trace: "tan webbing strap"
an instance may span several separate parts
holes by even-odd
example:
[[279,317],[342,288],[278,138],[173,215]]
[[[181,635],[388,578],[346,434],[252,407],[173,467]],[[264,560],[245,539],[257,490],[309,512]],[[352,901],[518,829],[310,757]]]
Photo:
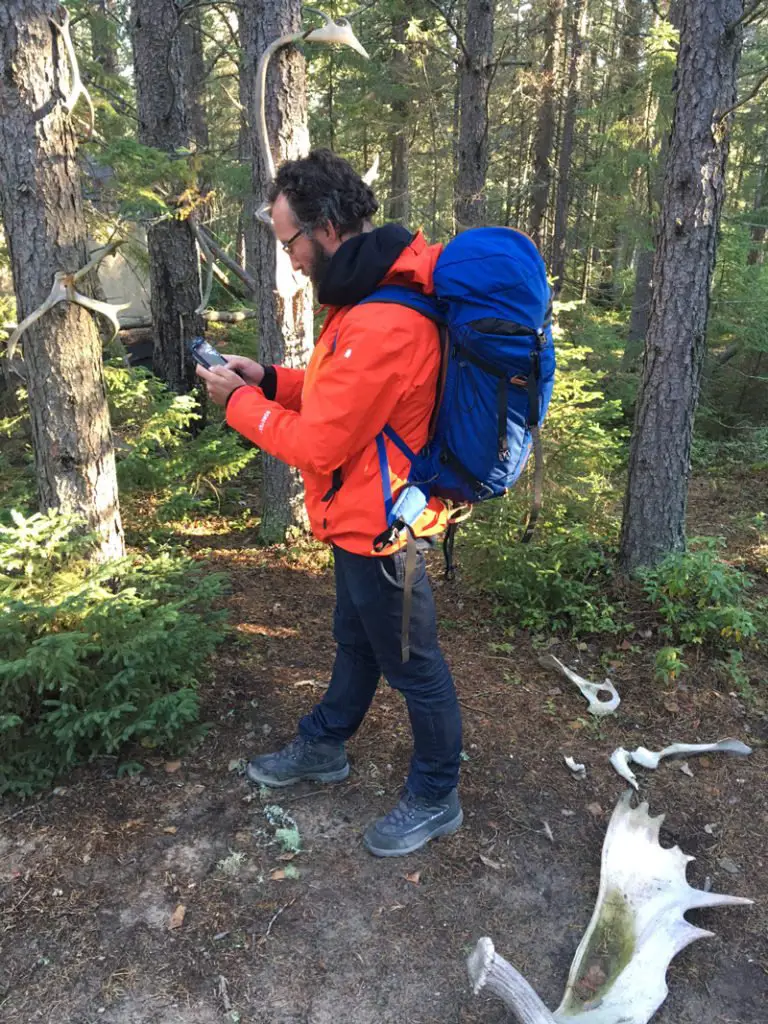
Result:
[[415,536],[411,529],[407,527],[406,555],[401,630],[401,657],[402,663],[408,662],[410,657],[410,621],[412,602],[413,583],[417,562],[418,549]]
[[532,536],[542,506],[543,492],[543,474],[544,468],[543,449],[540,434],[539,426],[530,427],[533,445],[534,459],[534,493],[532,506],[525,529],[521,538],[521,543],[527,544]]

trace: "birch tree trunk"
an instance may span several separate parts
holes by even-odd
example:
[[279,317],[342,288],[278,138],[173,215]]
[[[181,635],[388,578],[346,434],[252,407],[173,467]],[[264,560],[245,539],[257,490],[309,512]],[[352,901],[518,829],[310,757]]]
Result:
[[[194,135],[188,120],[189,105],[187,69],[185,65],[183,10],[172,0],[133,0],[131,33],[133,42],[140,143],[172,154],[191,145]],[[203,319],[194,312],[200,301],[200,274],[195,240],[187,220],[179,219],[170,208],[167,218],[150,225],[148,232],[151,306],[154,332],[153,370],[177,393],[189,392],[195,381],[194,369],[187,352],[187,342],[204,331]]]
[[[60,41],[48,19],[60,15],[57,0],[5,0],[0,10],[0,202],[11,260],[19,322],[36,309],[48,297],[56,271],[75,272],[88,262],[74,131],[61,97],[69,81]],[[83,517],[98,539],[97,557],[103,560],[124,555],[124,542],[119,509],[115,463],[103,373],[99,332],[91,313],[76,304],[61,302],[47,312],[22,335],[38,492],[42,508],[55,508]]]
[[458,143],[458,162],[455,195],[455,213],[458,231],[483,224],[486,216],[485,189],[489,155],[488,142],[488,97],[492,73],[494,18],[494,0],[467,0],[464,33],[464,47],[460,51],[459,85],[460,103],[460,119]]
[[674,86],[675,111],[666,164],[661,220],[653,271],[654,287],[630,453],[629,474],[622,529],[620,559],[626,569],[653,564],[669,553],[685,548],[685,521],[692,435],[704,359],[710,284],[715,262],[717,237],[724,196],[730,124],[729,110],[735,102],[737,69],[742,43],[742,27],[736,23],[743,13],[744,0],[680,0],[680,42]]
[[[293,274],[288,256],[278,247],[269,226],[258,224],[249,241],[254,247],[248,261],[259,284],[257,299],[261,361],[295,367],[306,367],[313,345],[312,297],[310,284]],[[272,59],[267,76],[265,109],[268,139],[276,166],[287,160],[306,155],[309,149],[305,71],[305,59],[297,48],[282,48]],[[302,481],[298,471],[264,453],[261,537],[268,543],[282,541],[290,528],[306,528]],[[241,29],[247,77],[253,79],[260,55],[276,37],[299,30],[301,23],[301,5],[299,0],[243,0]],[[255,136],[251,139],[253,189],[257,204],[265,195],[269,173],[263,165],[259,146]],[[260,114],[255,108],[255,89],[252,81],[241,93],[249,103],[248,120],[254,134],[260,120]]]

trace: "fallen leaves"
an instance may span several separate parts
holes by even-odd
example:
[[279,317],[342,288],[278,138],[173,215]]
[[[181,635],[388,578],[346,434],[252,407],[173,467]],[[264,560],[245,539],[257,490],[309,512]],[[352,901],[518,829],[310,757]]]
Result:
[[181,768],[182,762],[179,760],[175,761],[171,761],[165,762],[164,768],[166,773],[171,774],[177,772]]
[[403,876],[404,879],[412,884],[416,885],[420,885],[421,871],[416,871],[409,874]]
[[186,910],[185,905],[180,903],[176,907],[170,917],[168,926],[169,930],[174,930],[182,927],[185,918]]

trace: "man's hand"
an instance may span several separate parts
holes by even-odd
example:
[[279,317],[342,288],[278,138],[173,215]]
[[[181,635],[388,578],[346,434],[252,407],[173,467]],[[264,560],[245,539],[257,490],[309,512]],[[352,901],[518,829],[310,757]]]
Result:
[[264,367],[258,362],[249,358],[241,356],[227,354],[225,357],[229,368],[233,369],[237,373],[249,384],[257,386],[261,385],[264,375]]
[[[224,406],[232,392],[246,383],[244,377],[220,365],[207,369],[197,364],[196,372],[206,383],[209,398],[217,405]],[[243,357],[232,357],[227,360],[231,364]],[[253,361],[245,359],[245,362],[251,363]]]

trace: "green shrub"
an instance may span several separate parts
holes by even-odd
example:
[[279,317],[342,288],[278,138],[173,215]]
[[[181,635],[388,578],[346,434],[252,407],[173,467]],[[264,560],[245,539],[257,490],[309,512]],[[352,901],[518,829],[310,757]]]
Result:
[[763,613],[760,603],[748,601],[748,592],[752,584],[748,575],[721,560],[718,554],[725,542],[720,538],[693,538],[686,552],[669,556],[653,568],[640,569],[637,574],[646,596],[666,624],[662,628],[663,635],[676,643],[706,645],[727,650],[758,639]]
[[167,521],[219,502],[219,486],[238,475],[256,456],[257,449],[244,446],[239,436],[221,420],[211,423],[193,436],[190,429],[201,417],[195,394],[178,395],[168,390],[162,382],[143,369],[127,370],[123,365],[109,364],[105,366],[113,426],[118,439],[116,448],[118,477],[121,498],[136,493],[152,493],[157,521]]
[[86,559],[90,539],[77,534],[75,521],[55,513],[25,517],[11,512],[12,524],[0,526],[0,793],[29,794],[52,781],[62,771],[100,755],[117,754],[130,742],[159,747],[177,742],[199,718],[197,685],[207,657],[224,636],[223,613],[212,610],[211,602],[222,593],[222,577],[203,574],[193,563],[167,557],[132,559],[97,565]]

